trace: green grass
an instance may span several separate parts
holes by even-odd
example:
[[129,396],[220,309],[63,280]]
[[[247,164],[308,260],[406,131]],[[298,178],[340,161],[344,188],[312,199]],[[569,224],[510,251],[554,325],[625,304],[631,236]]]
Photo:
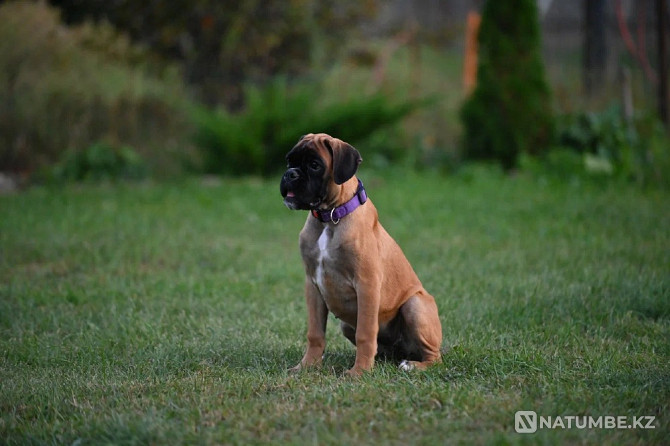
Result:
[[[306,215],[283,208],[276,181],[227,180],[214,184],[192,179],[181,183],[35,189],[0,200],[0,444],[258,444],[272,442],[322,444],[549,444],[572,443],[612,444],[665,443],[670,429],[670,194],[615,185],[553,184],[520,177],[506,178],[476,170],[449,178],[427,175],[362,172],[362,177],[387,229],[398,241],[439,306],[446,348],[443,363],[424,373],[405,373],[388,363],[378,363],[373,372],[356,381],[343,378],[341,373],[353,364],[355,352],[331,320],[324,368],[291,376],[285,371],[302,357],[306,324],[297,236]],[[592,415],[656,416],[655,430],[564,429],[522,435],[514,433],[514,412],[533,409],[543,416]]]

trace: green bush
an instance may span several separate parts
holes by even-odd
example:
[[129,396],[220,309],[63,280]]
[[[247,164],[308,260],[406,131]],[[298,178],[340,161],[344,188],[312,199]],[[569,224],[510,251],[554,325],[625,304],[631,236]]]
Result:
[[481,25],[479,33],[479,62],[477,76],[477,85],[473,93],[462,106],[461,117],[464,127],[463,151],[466,158],[499,161],[505,169],[512,169],[516,164],[519,153],[538,154],[547,149],[552,142],[554,130],[549,89],[547,85],[540,53],[540,34],[536,0],[512,0],[508,1],[488,0],[483,8]]
[[132,36],[135,41],[149,43],[153,52],[164,59],[177,60],[186,73],[190,91],[196,98],[209,105],[222,103],[231,108],[241,108],[242,86],[244,81],[264,82],[281,73],[293,76],[309,73],[313,67],[329,64],[347,47],[342,42],[360,35],[362,21],[374,16],[379,7],[377,0],[269,0],[257,1],[179,0],[143,2],[127,1],[112,1],[52,0],[48,3],[59,5],[68,23],[77,23],[87,18],[102,22],[107,21]]
[[561,116],[558,120],[558,141],[560,145],[570,148],[580,153],[592,154],[615,163],[620,164],[625,153],[638,143],[638,136],[633,125],[628,125],[622,118],[619,107],[611,107],[601,112],[583,112]]
[[129,147],[125,146],[118,147],[104,142],[99,142],[82,151],[64,151],[62,158],[50,171],[51,179],[57,181],[105,181],[128,180],[137,180],[145,178],[148,172],[146,163],[139,154]]
[[577,169],[575,173],[583,172],[590,175],[606,175],[634,181],[642,185],[670,186],[670,153],[668,149],[670,142],[667,132],[656,116],[644,113],[638,114],[630,123],[625,120],[618,106],[612,106],[600,112],[582,112],[561,116],[558,120],[558,144],[580,156],[583,161],[581,169]]
[[557,120],[557,137],[558,145],[540,157],[533,157],[523,154],[520,158],[520,166],[523,171],[542,178],[566,181],[578,180],[619,181],[634,182],[642,187],[670,188],[670,137],[658,118],[654,114],[640,113],[630,122],[626,122],[618,106],[613,106],[599,112],[581,112],[559,116]]
[[417,108],[425,105],[427,101],[393,103],[383,95],[378,94],[347,101],[322,105],[317,100],[322,96],[317,86],[309,84],[290,85],[285,79],[279,78],[264,87],[246,87],[245,92],[245,109],[239,113],[201,108],[196,108],[193,113],[196,128],[195,143],[201,149],[202,159],[201,169],[206,173],[229,174],[252,174],[267,175],[285,167],[285,155],[301,135],[312,132],[325,132],[354,144],[374,142],[364,148],[365,156],[382,157],[393,162],[403,156],[404,149],[379,135]]
[[126,37],[117,33],[108,25],[88,25],[70,29],[61,24],[58,11],[41,2],[10,2],[0,5],[0,170],[19,171],[29,173],[38,171],[60,159],[64,150],[80,151],[101,140],[108,140],[135,147],[151,164],[154,171],[176,168],[173,154],[182,152],[187,145],[189,134],[187,115],[181,111],[187,98],[178,73],[168,67],[159,74],[150,74],[149,58],[141,48],[133,46]]
[[600,163],[597,168],[589,167],[595,165],[586,161],[586,156],[566,147],[554,147],[546,152],[542,157],[536,157],[525,154],[521,154],[519,158],[519,166],[521,171],[539,179],[546,180],[552,180],[560,182],[569,182],[585,180],[600,180],[605,178],[611,176],[611,166],[607,163]]

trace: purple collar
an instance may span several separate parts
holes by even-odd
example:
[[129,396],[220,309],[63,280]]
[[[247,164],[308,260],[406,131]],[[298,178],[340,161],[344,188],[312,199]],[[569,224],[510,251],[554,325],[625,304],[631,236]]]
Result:
[[367,201],[367,195],[362,182],[358,179],[358,187],[355,196],[344,204],[329,210],[327,209],[315,209],[311,210],[311,214],[320,221],[326,223],[331,221],[336,224],[344,217],[352,212]]

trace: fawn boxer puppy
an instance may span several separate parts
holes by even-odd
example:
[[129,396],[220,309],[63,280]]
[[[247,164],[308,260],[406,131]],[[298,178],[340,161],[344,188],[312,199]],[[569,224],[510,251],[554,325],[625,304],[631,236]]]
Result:
[[347,373],[356,376],[372,368],[377,354],[402,361],[399,366],[404,369],[423,369],[440,360],[441,326],[434,298],[426,291],[400,248],[380,224],[377,211],[355,174],[362,159],[354,147],[326,134],[309,134],[302,137],[286,156],[288,167],[281,180],[280,192],[288,209],[310,211],[299,238],[300,249],[306,271],[305,292],[308,313],[307,348],[303,358],[292,370],[320,365],[326,344],[325,335],[328,312],[332,312],[341,322],[342,333],[356,346],[355,364]]

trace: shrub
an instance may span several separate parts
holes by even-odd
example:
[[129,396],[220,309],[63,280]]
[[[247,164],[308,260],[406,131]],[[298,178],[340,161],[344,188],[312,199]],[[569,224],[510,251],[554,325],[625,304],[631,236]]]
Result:
[[561,116],[558,122],[558,143],[564,148],[581,157],[583,166],[574,172],[582,171],[590,175],[606,175],[634,181],[642,185],[670,186],[670,154],[667,149],[670,145],[670,139],[666,131],[656,116],[642,113],[635,116],[632,122],[626,122],[618,106],[612,106],[601,112],[582,112]]
[[[188,121],[180,109],[186,98],[178,73],[168,67],[158,76],[151,75],[146,67],[148,59],[142,49],[131,45],[127,38],[117,33],[108,25],[88,25],[77,28],[67,28],[60,23],[58,12],[44,3],[10,2],[0,5],[0,170],[33,172],[57,161],[65,150],[80,151],[101,140],[108,140],[134,147],[150,162],[156,171],[175,167],[171,154],[182,151],[188,136]],[[97,33],[102,33],[107,44],[102,45]]]
[[202,171],[209,173],[232,174],[253,174],[268,175],[285,166],[285,155],[301,135],[312,132],[325,132],[354,144],[362,143],[375,137],[374,153],[366,147],[365,156],[373,155],[395,160],[403,156],[402,148],[389,144],[379,143],[379,132],[398,122],[414,110],[428,102],[422,101],[399,103],[391,103],[384,95],[378,94],[344,102],[335,102],[328,105],[320,105],[317,99],[321,96],[317,86],[308,84],[290,85],[284,78],[279,78],[262,88],[249,86],[245,90],[245,109],[239,113],[201,108],[194,109],[193,115],[196,126],[195,142],[202,152]]
[[627,124],[622,118],[618,107],[611,107],[602,112],[583,112],[561,116],[558,121],[558,143],[579,153],[588,154],[596,156],[613,164],[621,165],[625,154],[630,152],[637,143],[638,136],[634,126]]
[[466,158],[492,160],[500,162],[506,170],[515,166],[520,153],[539,154],[551,144],[554,129],[549,92],[540,55],[540,34],[535,0],[514,0],[506,1],[488,0],[483,8],[481,25],[479,33],[479,62],[477,74],[477,85],[471,97],[462,106],[461,117],[464,127],[463,149]]
[[147,166],[142,157],[129,147],[125,146],[117,147],[105,142],[99,142],[82,151],[67,151],[63,153],[62,158],[50,171],[50,178],[57,181],[97,181],[136,180],[145,178],[147,174]]
[[296,1],[274,0],[255,1],[185,0],[156,1],[152,2],[114,1],[51,0],[50,3],[60,6],[68,23],[77,23],[85,18],[111,22],[115,27],[128,33],[136,41],[149,43],[153,51],[164,58],[179,60],[190,83],[190,91],[206,104],[224,103],[231,108],[241,108],[242,82],[252,79],[256,82],[266,82],[278,73],[297,75],[308,73],[315,63],[331,61],[343,47],[343,40],[359,32],[361,21],[373,16],[377,8],[377,0],[304,0]]

